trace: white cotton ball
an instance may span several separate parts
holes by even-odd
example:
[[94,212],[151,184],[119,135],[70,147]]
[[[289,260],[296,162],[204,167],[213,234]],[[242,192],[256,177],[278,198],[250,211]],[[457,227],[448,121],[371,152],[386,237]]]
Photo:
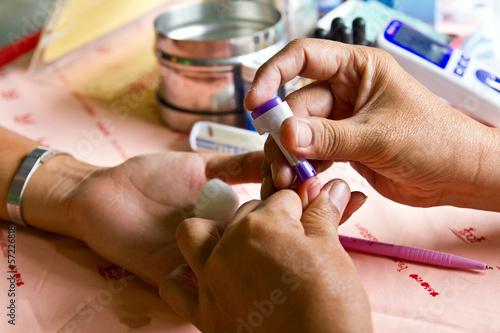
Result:
[[194,210],[194,216],[219,221],[228,221],[232,218],[239,207],[239,198],[230,185],[227,184],[219,179],[212,179],[205,184],[198,195]]

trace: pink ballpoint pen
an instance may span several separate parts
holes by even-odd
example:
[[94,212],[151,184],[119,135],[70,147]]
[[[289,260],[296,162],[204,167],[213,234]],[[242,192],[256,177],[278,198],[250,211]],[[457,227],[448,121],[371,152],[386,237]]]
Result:
[[394,258],[404,260],[427,264],[452,268],[467,269],[475,269],[484,270],[493,268],[483,263],[451,254],[429,250],[380,242],[352,237],[339,235],[339,239],[344,249]]

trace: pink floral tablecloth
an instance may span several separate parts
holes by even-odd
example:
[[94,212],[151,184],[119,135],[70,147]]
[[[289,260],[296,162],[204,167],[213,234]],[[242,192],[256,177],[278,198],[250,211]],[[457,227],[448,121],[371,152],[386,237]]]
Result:
[[[354,190],[362,190],[369,196],[368,201],[340,230],[341,234],[447,252],[488,263],[495,269],[487,271],[452,270],[357,253],[350,253],[369,295],[376,332],[500,332],[500,214],[448,207],[425,209],[403,206],[381,197],[354,171],[346,164],[339,163],[321,176],[325,180],[335,177],[345,178]],[[16,228],[16,273],[9,273],[8,258],[9,223],[0,221],[0,332],[197,332],[195,328],[178,316],[163,303],[155,289],[101,257],[78,241],[36,230]],[[26,58],[0,71],[0,125],[47,145],[67,151],[82,160],[99,165],[115,165],[134,155],[168,150],[189,150],[187,136],[166,129],[158,119],[154,92],[137,85],[132,91],[109,102],[90,99],[63,89],[32,81],[26,74]],[[258,197],[259,184],[235,186],[243,201]],[[9,290],[13,282],[16,286],[16,326],[9,324]]]

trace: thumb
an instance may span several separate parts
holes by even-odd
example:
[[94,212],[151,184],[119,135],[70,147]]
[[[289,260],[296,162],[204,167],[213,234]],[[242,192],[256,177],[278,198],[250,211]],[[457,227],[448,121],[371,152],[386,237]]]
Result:
[[358,160],[363,159],[362,152],[372,148],[374,144],[365,133],[368,133],[368,126],[359,126],[357,121],[350,118],[342,120],[334,120],[318,117],[290,117],[284,121],[280,131],[280,139],[285,149],[292,153],[309,159],[322,160]]
[[304,211],[301,219],[306,235],[320,235],[326,232],[331,231],[336,232],[343,213],[350,199],[351,191],[347,183],[340,179],[333,179],[324,186],[319,194],[307,207]]

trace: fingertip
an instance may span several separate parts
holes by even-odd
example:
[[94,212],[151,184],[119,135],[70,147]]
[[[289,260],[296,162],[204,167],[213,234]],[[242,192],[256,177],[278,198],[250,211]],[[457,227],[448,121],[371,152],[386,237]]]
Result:
[[325,184],[315,199],[311,201],[304,211],[302,218],[304,229],[307,235],[322,235],[335,231],[331,228],[337,228],[346,205],[349,200],[350,195],[350,191],[349,187],[345,181],[338,179],[334,179]]
[[302,202],[302,206],[304,210],[310,203],[320,194],[321,190],[321,182],[318,177],[314,176],[299,184],[297,188],[297,192]]
[[254,94],[255,96],[254,89],[253,85],[247,92],[244,98],[243,104],[245,109],[251,111],[255,110],[255,108],[257,108],[255,99]]
[[282,152],[278,146],[271,137],[267,139],[264,150],[265,148],[266,159],[269,170],[269,175],[272,180],[273,186],[278,189],[285,189],[290,187],[294,183],[296,176]]
[[368,197],[362,192],[358,191],[353,191],[351,194],[351,198],[350,203],[360,206],[358,208],[362,206],[366,201]]
[[282,82],[273,82],[269,80],[264,79],[262,76],[264,76],[264,73],[262,73],[260,78],[257,71],[253,84],[245,96],[243,103],[246,110],[252,111],[265,103],[273,98],[281,83]]
[[271,163],[272,180],[275,188],[280,189],[286,189],[291,187],[295,182],[297,178],[290,165],[287,162],[277,167],[275,163]]
[[262,163],[261,172],[262,176],[261,191],[260,190],[261,199],[263,200],[267,199],[270,195],[276,191],[272,180],[272,176],[269,164],[267,160],[263,160],[265,161]]
[[353,214],[363,206],[367,199],[367,197],[364,193],[357,191],[355,191],[351,193],[351,197],[349,201],[342,216],[342,218],[339,224],[340,225],[347,221]]
[[276,192],[276,188],[273,187],[272,181],[268,180],[263,180],[261,187],[260,194],[261,200],[265,200],[275,192]]
[[277,183],[279,179],[279,175],[278,168],[275,163],[272,162],[268,165],[270,165],[271,178],[272,178],[274,184],[276,184]]
[[337,210],[341,217],[344,212],[349,202],[351,195],[351,191],[349,186],[344,180],[338,179],[333,179],[324,186],[323,190],[328,191],[328,195],[330,200]]

